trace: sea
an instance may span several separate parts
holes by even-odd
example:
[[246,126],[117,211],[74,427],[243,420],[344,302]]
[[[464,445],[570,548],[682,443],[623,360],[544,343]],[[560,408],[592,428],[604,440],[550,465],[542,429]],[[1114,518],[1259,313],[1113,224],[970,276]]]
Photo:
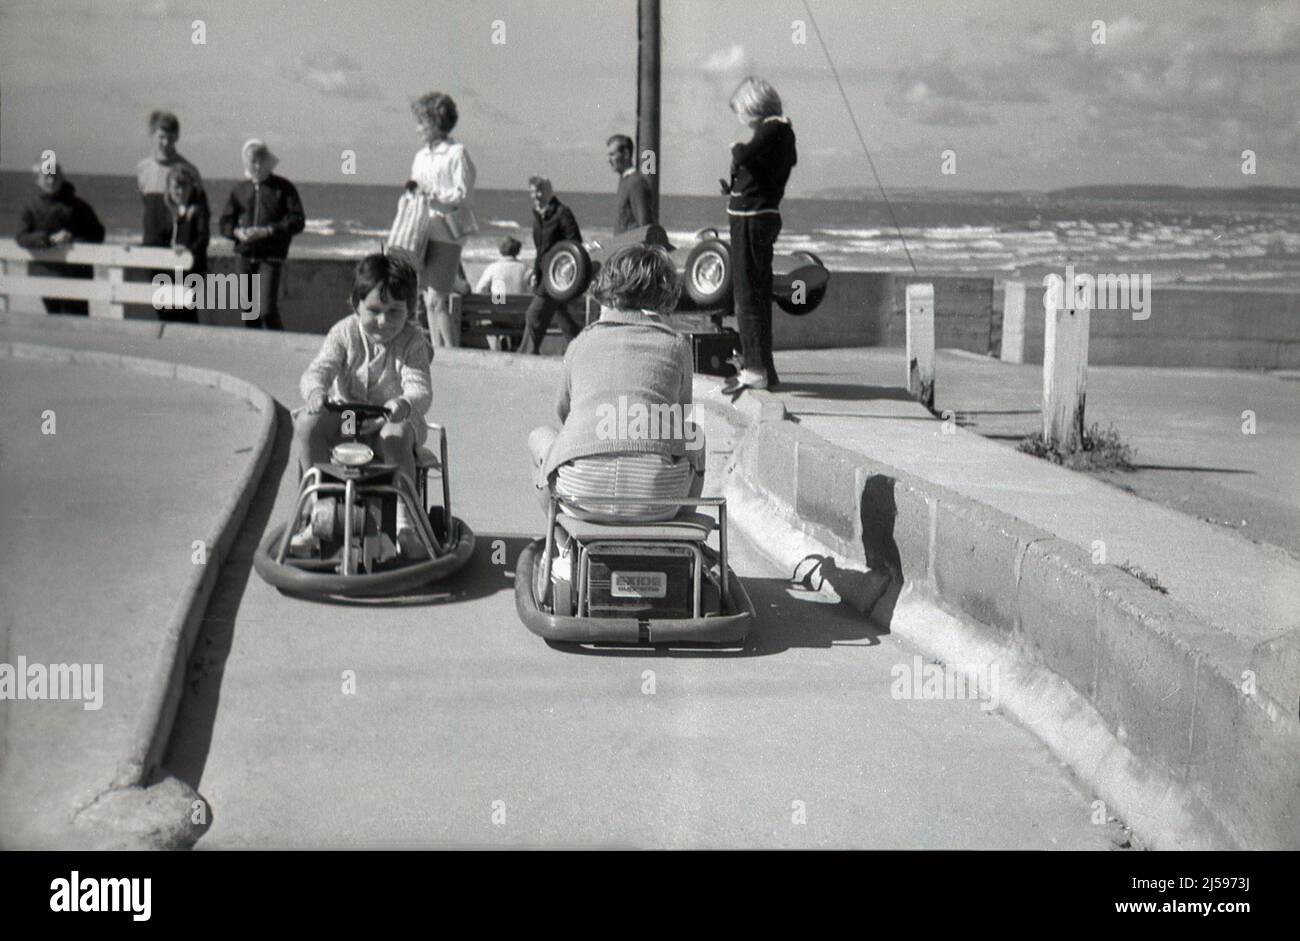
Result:
[[[1098,186],[1048,192],[897,191],[885,202],[878,193],[845,190],[828,192],[821,198],[788,198],[782,205],[783,223],[778,252],[813,251],[833,270],[863,270],[981,275],[1039,283],[1047,273],[1062,273],[1069,263],[1080,273],[1150,274],[1154,284],[1300,291],[1300,189],[1254,187],[1215,190],[1161,186]],[[295,240],[291,254],[352,258],[380,247],[391,223],[400,189],[396,186],[305,182],[297,184],[308,215],[306,231]],[[466,245],[464,260],[470,275],[498,256],[497,244],[508,235],[524,243],[523,260],[531,259],[531,210],[526,190],[479,189],[474,198],[481,229]],[[134,176],[80,175],[73,178],[80,195],[91,203],[108,229],[108,241],[130,243],[138,238],[141,211]],[[673,244],[689,246],[701,228],[716,227],[725,234],[727,219],[722,197],[666,195],[661,198],[661,216]],[[610,235],[614,205],[611,192],[558,194],[573,210],[587,239]],[[35,192],[28,172],[0,171],[0,236],[17,232],[21,209]],[[206,180],[215,222],[234,180]],[[214,231],[214,247],[225,241]]]

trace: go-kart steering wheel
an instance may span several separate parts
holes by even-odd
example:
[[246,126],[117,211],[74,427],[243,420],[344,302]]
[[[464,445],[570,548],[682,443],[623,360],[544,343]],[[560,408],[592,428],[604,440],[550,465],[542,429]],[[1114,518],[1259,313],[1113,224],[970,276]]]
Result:
[[352,412],[356,418],[364,420],[384,417],[388,417],[389,413],[386,407],[368,403],[338,402],[326,401],[325,406],[326,410],[337,413]]

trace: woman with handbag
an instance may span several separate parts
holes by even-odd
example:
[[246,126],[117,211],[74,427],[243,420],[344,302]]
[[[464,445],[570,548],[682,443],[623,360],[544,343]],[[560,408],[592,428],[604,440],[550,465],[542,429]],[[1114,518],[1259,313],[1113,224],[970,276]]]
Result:
[[459,346],[461,325],[450,314],[450,300],[464,240],[478,228],[472,207],[476,170],[464,145],[449,137],[459,118],[453,98],[441,92],[429,92],[411,104],[425,145],[415,156],[410,176],[427,202],[432,225],[420,268],[420,289],[428,310],[430,336],[435,346]]

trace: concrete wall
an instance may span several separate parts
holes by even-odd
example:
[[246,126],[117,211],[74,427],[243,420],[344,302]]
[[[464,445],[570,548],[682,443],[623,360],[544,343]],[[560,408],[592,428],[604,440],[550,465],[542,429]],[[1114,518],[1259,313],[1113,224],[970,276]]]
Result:
[[[994,643],[1023,652],[1071,686],[1081,704],[1096,712],[1112,736],[1106,760],[1078,770],[1097,793],[1127,810],[1136,829],[1149,831],[1160,847],[1300,849],[1300,628],[1258,648],[1202,620],[1114,565],[1095,564],[1082,548],[945,488],[830,443],[785,417],[778,399],[757,392],[751,422],[739,440],[730,465],[728,495],[742,501],[737,489],[761,497],[765,520],[779,519],[856,566],[895,574],[894,587],[873,599],[872,619],[888,628],[902,590],[935,600]],[[1137,806],[1122,782],[1145,781],[1163,795],[1153,806]],[[1254,688],[1242,689],[1247,670],[1255,675]]]
[[[1090,362],[1097,365],[1140,365],[1239,368],[1300,368],[1300,296],[1283,292],[1237,289],[1155,288],[1150,318],[1135,322],[1128,311],[1094,311],[1091,319]],[[774,307],[774,342],[777,349],[837,348],[905,345],[904,294],[908,282],[932,281],[936,294],[936,346],[996,354],[1000,348],[1002,296],[990,277],[929,275],[908,276],[877,272],[834,271],[822,305],[810,315],[795,318]],[[292,257],[287,267],[281,305],[282,317],[288,330],[324,333],[334,321],[347,313],[353,261],[334,258]],[[1027,298],[1025,362],[1042,362],[1043,326],[1040,285],[1029,284]],[[203,312],[203,322],[236,325],[240,322],[234,312]],[[217,254],[209,260],[214,273],[233,271],[233,256]],[[151,307],[128,307],[128,319],[155,319]],[[14,310],[41,310],[38,300],[16,302]]]
[[[1284,369],[1300,368],[1300,294],[1242,288],[1154,287],[1149,318],[1136,322],[1129,311],[1093,311],[1090,319],[1089,360],[1091,364]],[[1041,363],[1043,354],[1044,318],[1041,284],[1028,284],[1026,294],[1025,362]],[[994,348],[1000,350],[1000,324],[1003,297],[1000,288],[995,299]]]

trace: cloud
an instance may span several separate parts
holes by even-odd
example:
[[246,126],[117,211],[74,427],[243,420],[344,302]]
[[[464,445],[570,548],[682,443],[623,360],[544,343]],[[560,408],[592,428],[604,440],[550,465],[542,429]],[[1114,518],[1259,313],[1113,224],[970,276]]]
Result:
[[956,127],[988,125],[997,123],[986,107],[1001,102],[1040,103],[1048,100],[1045,94],[1017,70],[981,64],[953,65],[949,55],[928,58],[920,63],[904,67],[896,73],[886,96],[886,105],[893,113],[920,124]]
[[345,54],[328,49],[300,52],[291,62],[280,66],[280,73],[283,77],[328,96],[359,100],[379,98],[378,92],[357,63]]
[[740,44],[735,44],[728,47],[715,50],[706,57],[700,66],[701,71],[722,78],[728,78],[735,75],[742,75],[749,71],[749,61],[744,46]]

